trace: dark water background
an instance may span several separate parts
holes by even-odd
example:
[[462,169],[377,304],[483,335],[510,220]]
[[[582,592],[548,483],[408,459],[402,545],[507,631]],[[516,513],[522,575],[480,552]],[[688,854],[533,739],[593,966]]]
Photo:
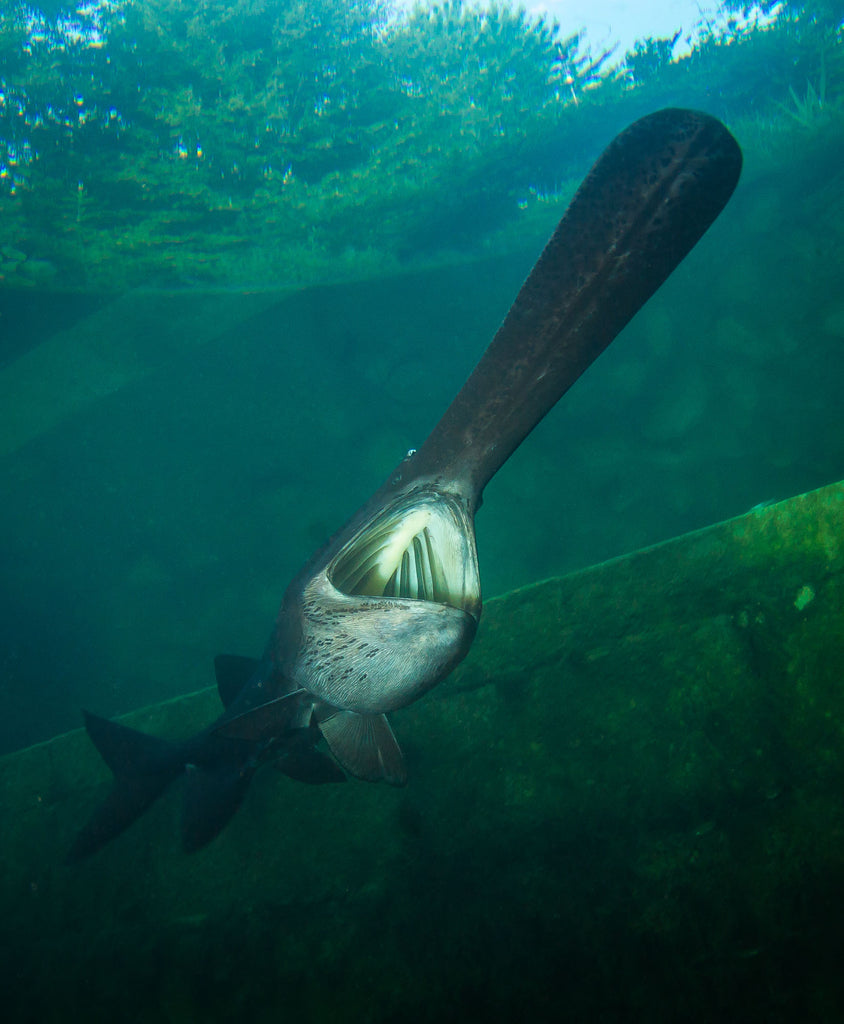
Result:
[[[583,174],[614,134],[637,117],[666,105],[696,106],[724,119],[743,147],[746,167],[734,198],[698,247],[488,485],[476,528],[485,597],[621,555],[844,477],[844,51],[840,3],[788,4],[777,28],[707,40],[690,60],[671,64],[667,41],[643,42],[620,72],[524,19],[479,37],[476,15],[453,3],[420,9],[405,34],[357,33],[377,4],[153,0],[128,4],[104,46],[52,46],[63,6],[50,0],[42,23],[0,14],[0,754],[79,727],[82,707],[112,716],[213,685],[213,655],[261,652],[288,579],[434,425],[487,345]],[[59,865],[77,820],[92,809],[96,758],[83,735],[4,760],[5,804],[22,810],[6,831],[0,960],[10,977],[0,1002],[13,1020],[522,1020],[840,1020],[842,884],[837,664],[834,655],[783,646],[797,666],[821,666],[801,692],[784,664],[774,616],[720,607],[673,634],[656,613],[610,656],[594,634],[558,680],[556,665],[448,694],[447,686],[394,719],[413,775],[406,790],[360,784],[313,789],[262,772],[226,833],[192,860],[176,850],[177,805],[162,806],[81,868]],[[765,600],[793,624],[803,582]],[[266,82],[278,79],[289,123],[267,118]],[[685,678],[684,628],[702,660]],[[207,693],[154,716],[217,701]],[[671,679],[652,680],[666,647]]]
[[[506,256],[361,283],[310,288],[284,298],[266,297],[266,308],[239,316],[239,294],[208,297],[233,308],[232,326],[217,337],[180,337],[166,351],[131,353],[129,378],[112,392],[80,406],[3,458],[5,498],[0,507],[3,585],[0,654],[3,748],[12,749],[76,726],[81,705],[110,715],[211,683],[211,658],[218,650],[259,651],[286,582],[316,546],[352,512],[410,447],[418,447],[492,336],[539,248]],[[724,215],[666,286],[568,395],[489,486],[477,527],[486,596],[626,552],[844,477],[844,435],[839,427],[843,373],[841,135],[809,139],[809,152],[790,142],[776,156],[748,154],[746,177]],[[46,292],[0,293],[10,345],[29,350],[99,310],[101,330],[118,339],[128,331],[120,311],[112,322],[102,312],[111,299]],[[144,296],[148,332],[172,315],[173,296]],[[80,373],[105,372],[83,358]]]

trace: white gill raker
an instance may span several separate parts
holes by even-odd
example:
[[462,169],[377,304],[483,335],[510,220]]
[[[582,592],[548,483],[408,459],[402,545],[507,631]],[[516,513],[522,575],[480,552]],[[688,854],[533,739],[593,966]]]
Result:
[[393,580],[393,596],[397,597],[401,597],[402,577],[401,568],[401,560],[399,560],[391,580]]
[[431,577],[431,568],[428,562],[428,550],[424,540],[427,530],[423,530],[421,536],[417,535],[413,540],[413,552],[416,557],[416,573],[419,580],[420,595],[424,601],[433,601],[433,581]]
[[431,600],[442,599],[441,591],[443,582],[445,582],[446,597],[448,593],[447,581],[442,581],[442,567],[436,553],[433,538],[430,531],[426,529],[423,533],[423,537],[427,556],[426,561],[430,583]]
[[397,585],[396,596],[401,597],[406,597],[406,588],[407,574],[405,560],[406,552],[403,552],[397,566]]
[[451,588],[436,553],[435,541],[427,527],[413,538],[403,553],[397,565],[383,589],[384,596],[436,601],[448,603],[449,598],[457,595],[452,595]]
[[407,559],[408,575],[407,586],[408,592],[407,596],[413,598],[419,598],[419,581],[417,571],[417,567],[413,542],[414,538],[411,538],[410,542],[405,550],[403,557]]
[[384,594],[391,575],[401,556],[402,547],[408,533],[412,534],[414,525],[422,526],[426,518],[418,512],[404,519],[389,519],[367,531],[353,543],[336,564],[333,579],[335,586],[347,594]]
[[460,603],[465,597],[460,575],[447,541],[442,535],[444,524],[420,509],[411,515],[389,519],[361,535],[336,562],[332,578],[334,585],[343,592],[352,595],[383,596],[444,603]]
[[383,533],[387,540],[381,551],[379,580],[373,580],[371,588],[386,594],[393,568],[402,564],[398,579],[399,585],[399,596],[415,596],[416,588],[412,578],[409,562],[404,561],[414,537],[428,526],[431,516],[427,509],[416,509],[411,513],[391,522]]
[[381,566],[383,559],[384,552],[389,546],[389,536],[376,547],[370,543],[363,550],[353,552],[360,558],[343,566],[344,572],[342,578],[336,579],[335,584],[341,590],[348,593],[353,593],[365,590],[367,581],[373,570]]
[[376,552],[361,561],[349,562],[342,566],[343,574],[335,576],[334,583],[337,588],[346,593],[356,593],[364,584],[363,582],[370,572],[372,566],[378,562],[378,553]]

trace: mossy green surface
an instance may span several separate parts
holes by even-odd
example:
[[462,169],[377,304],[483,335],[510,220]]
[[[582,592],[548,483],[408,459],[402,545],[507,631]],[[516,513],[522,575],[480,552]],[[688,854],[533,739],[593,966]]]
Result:
[[[75,869],[61,864],[75,828],[105,791],[108,775],[82,732],[70,733],[0,760],[4,1001],[10,1020],[279,1020],[338,1021],[563,1019],[584,1020],[837,1021],[844,1012],[844,992],[836,950],[844,898],[844,686],[844,484],[836,484],[592,569],[525,588],[488,603],[477,643],[466,663],[426,699],[393,717],[409,763],[410,785],[401,791],[354,782],[332,787],[302,787],[267,769],[257,780],[243,808],[216,843],[192,858],[177,849],[177,801],[169,797],[109,848]],[[210,689],[138,712],[127,720],[161,735],[182,735],[205,724],[218,710]]]

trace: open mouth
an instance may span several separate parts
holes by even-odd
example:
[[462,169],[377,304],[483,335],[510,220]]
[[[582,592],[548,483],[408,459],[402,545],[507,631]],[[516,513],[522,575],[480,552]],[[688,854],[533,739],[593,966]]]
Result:
[[412,496],[381,512],[342,549],[328,568],[329,579],[338,590],[350,596],[390,597],[440,603],[464,610],[477,617],[480,606],[480,583],[473,527],[465,511],[453,498],[432,492]]

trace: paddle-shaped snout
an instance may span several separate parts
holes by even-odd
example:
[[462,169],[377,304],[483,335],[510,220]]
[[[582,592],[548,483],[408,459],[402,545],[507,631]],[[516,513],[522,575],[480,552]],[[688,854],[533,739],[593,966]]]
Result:
[[684,110],[664,110],[636,122],[612,142],[588,175],[478,366],[420,450],[409,455],[343,530],[305,567],[287,589],[276,633],[274,654],[287,678],[335,707],[372,715],[406,705],[441,680],[468,652],[480,614],[481,600],[473,522],[484,486],[538,422],[610,342],[692,248],[724,206],[738,181],[742,153],[724,125],[706,114]]
[[741,150],[729,131],[714,117],[695,111],[667,108],[636,121],[611,142],[584,180],[480,362],[422,447],[390,479],[394,483],[420,476],[438,481],[442,489],[466,494],[477,509],[484,486],[543,417],[615,337],[686,256],[722,210],[737,184],[742,164]]
[[218,682],[227,711],[216,724],[184,744],[171,744],[89,715],[87,730],[116,776],[111,794],[82,830],[70,857],[88,856],[126,828],[186,769],[188,780],[183,836],[188,850],[213,839],[237,807],[256,765],[272,757],[289,776],[313,783],[336,782],[340,773],[314,746],[317,726],[340,765],[359,778],[401,785],[407,779],[403,757],[384,713],[409,704],[445,677],[470,649],[482,607],[473,520],[486,483],[526,436],[686,255],[728,201],[738,179],[742,158],[735,140],[717,120],[693,111],[665,110],[636,122],[612,142],[583,183],[483,358],[421,449],[407,456],[365,506],[307,563],[287,588],[269,647],[260,662],[229,658],[218,661]]

